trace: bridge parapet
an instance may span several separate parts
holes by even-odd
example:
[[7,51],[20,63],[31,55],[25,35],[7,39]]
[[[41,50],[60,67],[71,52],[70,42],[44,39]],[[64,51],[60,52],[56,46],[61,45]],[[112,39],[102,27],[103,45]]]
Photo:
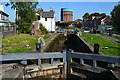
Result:
[[53,52],[51,53],[22,53],[12,54],[0,55],[0,57],[3,59],[0,59],[0,61],[12,61],[19,60],[23,62],[23,63],[27,63],[25,61],[34,59],[38,59],[38,65],[41,65],[40,61],[41,63],[41,59],[51,59],[51,63],[53,63],[55,58],[61,58],[62,60],[62,62],[66,62],[66,53],[57,52]]
[[[69,53],[68,58],[68,76],[70,76],[70,74],[79,76],[83,77],[87,76],[86,77],[89,75],[85,74],[83,75],[85,76],[81,76],[81,73],[79,73],[79,70],[83,70],[85,71],[92,72],[94,74],[94,73],[104,75],[104,76],[99,76],[100,78],[104,78],[104,77],[105,75],[101,73],[104,73],[108,71],[109,72],[108,70],[110,70],[110,72],[114,75],[112,75],[107,78],[112,78],[112,76],[113,76],[118,79],[120,79],[117,75],[118,75],[118,72],[115,72],[111,70],[117,69],[119,68],[120,70],[120,66],[115,65],[118,64],[120,64],[120,57],[116,56],[117,57],[113,56],[109,56],[94,54],[85,53],[73,52],[74,53]],[[93,75],[94,78],[95,75]]]
[[3,59],[0,59],[0,61],[5,61],[20,60],[24,60],[22,61],[26,60],[39,59],[45,59],[50,58],[53,63],[54,60],[52,59],[57,58],[62,58],[63,59],[62,62],[66,62],[66,55],[68,59],[75,58],[79,58],[81,63],[84,63],[84,60],[82,59],[93,60],[93,62],[98,61],[100,61],[110,63],[120,63],[120,58],[118,55],[117,57],[111,56],[100,55],[96,54],[83,53],[75,52],[66,54],[68,53],[55,52],[51,52],[53,53],[29,53],[31,54],[27,53],[23,53],[13,54],[0,55],[0,57]]
[[111,56],[103,55],[93,54],[87,53],[89,54],[85,53],[73,52],[75,53],[70,53],[69,56],[69,58],[76,58],[85,59],[97,61],[101,61],[111,63],[120,63],[120,57],[118,56]]

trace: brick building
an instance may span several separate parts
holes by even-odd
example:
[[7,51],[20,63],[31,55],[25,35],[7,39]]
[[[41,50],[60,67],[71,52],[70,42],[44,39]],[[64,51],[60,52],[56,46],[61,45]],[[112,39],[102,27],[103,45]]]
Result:
[[62,8],[61,11],[61,21],[66,21],[64,22],[73,21],[73,10],[68,8]]
[[42,34],[40,28],[39,27],[40,23],[36,21],[34,21],[31,26],[32,29],[31,32],[32,35],[41,35]]

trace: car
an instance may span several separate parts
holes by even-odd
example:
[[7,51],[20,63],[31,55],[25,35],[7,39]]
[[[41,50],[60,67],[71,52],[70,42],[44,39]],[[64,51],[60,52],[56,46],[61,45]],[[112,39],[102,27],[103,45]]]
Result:
[[118,32],[116,31],[112,31],[112,34],[118,34]]
[[110,27],[105,27],[105,30],[112,30],[114,28]]
[[67,32],[72,34],[76,34],[78,32],[75,30],[67,30]]
[[85,30],[91,30],[93,28],[91,27],[84,27]]
[[65,29],[61,29],[57,30],[57,33],[62,33],[66,31]]

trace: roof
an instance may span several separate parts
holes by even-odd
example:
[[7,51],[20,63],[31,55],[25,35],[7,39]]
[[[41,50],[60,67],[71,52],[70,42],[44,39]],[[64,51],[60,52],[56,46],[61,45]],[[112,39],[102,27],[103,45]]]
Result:
[[84,20],[78,19],[74,20],[77,21],[82,21]]
[[44,18],[54,18],[54,12],[41,12],[41,16]]
[[9,15],[6,13],[0,10],[0,14],[2,14],[8,17]]
[[69,8],[62,8],[61,11],[72,11],[73,13],[73,10]]

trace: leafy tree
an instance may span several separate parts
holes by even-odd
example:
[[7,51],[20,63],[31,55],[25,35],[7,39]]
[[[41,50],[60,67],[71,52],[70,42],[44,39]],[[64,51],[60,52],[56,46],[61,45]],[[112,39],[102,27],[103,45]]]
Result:
[[101,13],[101,14],[96,12],[95,13],[89,14],[90,13],[85,13],[83,17],[83,19],[88,18],[90,20],[92,20],[92,17],[95,16],[106,16],[106,14],[105,13]]
[[70,22],[66,22],[60,23],[61,22],[56,22],[56,25],[62,28],[64,28],[68,27],[71,23]]
[[115,6],[111,13],[112,17],[112,23],[116,30],[120,33],[120,5],[116,5],[118,6]]
[[15,21],[18,26],[17,31],[18,29],[19,33],[30,33],[30,25],[31,25],[33,21],[37,20],[36,11],[36,9],[38,2],[11,2],[9,5],[7,2],[6,6],[12,5],[11,6],[12,9],[16,9],[16,14],[19,16],[15,19],[17,20]]
[[46,28],[41,24],[40,25],[40,29],[42,33],[43,34],[47,34],[48,32]]
[[85,13],[83,17],[84,20],[86,18],[89,17],[89,13]]
[[101,13],[100,16],[106,16],[106,13]]
[[39,14],[44,10],[42,8],[38,8],[37,13]]
[[14,22],[10,22],[11,27],[12,27],[16,24]]
[[81,27],[82,24],[80,23],[75,23],[73,24],[77,27]]

